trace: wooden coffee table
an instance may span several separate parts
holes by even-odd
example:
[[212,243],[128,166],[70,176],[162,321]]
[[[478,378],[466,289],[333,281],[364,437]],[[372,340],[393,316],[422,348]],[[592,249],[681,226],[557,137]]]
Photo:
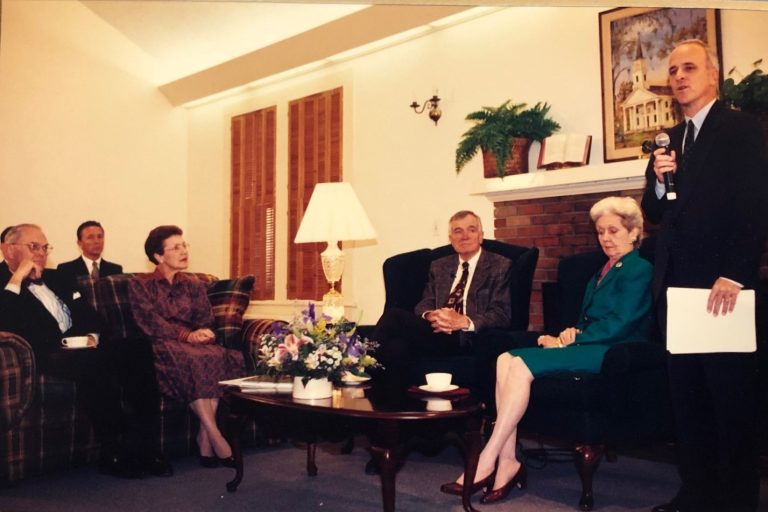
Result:
[[[337,423],[367,436],[370,442],[373,455],[379,464],[384,512],[395,511],[395,476],[404,446],[411,436],[426,431],[438,434],[454,432],[460,435],[464,443],[465,459],[465,481],[474,481],[478,457],[481,447],[481,415],[484,405],[469,395],[451,399],[440,399],[403,392],[391,393],[370,386],[335,388],[333,398],[317,400],[305,400],[293,399],[290,393],[245,393],[236,388],[226,388],[223,399],[230,404],[230,427],[228,431],[236,464],[236,477],[227,484],[227,491],[234,492],[243,479],[243,463],[240,442],[242,427],[247,416],[254,416],[257,422],[283,420],[293,425],[303,424],[305,435],[303,440],[308,441],[307,460],[307,473],[312,476],[318,474],[315,459],[315,442],[317,438],[312,436],[312,425],[321,422]],[[474,511],[471,502],[470,486],[466,486],[462,500],[464,511]]]

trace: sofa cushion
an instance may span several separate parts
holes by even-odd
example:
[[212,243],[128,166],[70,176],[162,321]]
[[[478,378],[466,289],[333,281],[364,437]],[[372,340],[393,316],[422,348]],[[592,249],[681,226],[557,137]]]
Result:
[[242,277],[216,281],[209,285],[207,293],[212,306],[215,319],[215,329],[217,336],[217,341],[228,348],[242,349],[242,337],[243,315],[249,304],[251,291],[254,283],[254,275],[248,275]]

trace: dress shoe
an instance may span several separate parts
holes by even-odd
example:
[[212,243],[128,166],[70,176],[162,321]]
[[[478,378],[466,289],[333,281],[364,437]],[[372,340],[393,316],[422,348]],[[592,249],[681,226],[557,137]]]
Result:
[[669,503],[663,504],[653,507],[652,512],[682,512],[678,506],[674,501]]
[[224,467],[231,468],[236,468],[235,458],[232,456],[229,457],[223,458],[219,458],[218,460],[220,465]]
[[139,479],[143,477],[143,472],[140,466],[137,462],[124,457],[113,455],[110,456],[101,456],[98,466],[99,473],[120,478],[135,479]]
[[200,465],[205,468],[217,468],[219,465],[219,459],[214,456],[203,456],[201,455],[199,459],[200,461]]
[[525,465],[521,464],[519,470],[511,480],[501,487],[497,489],[492,489],[484,494],[480,501],[483,504],[489,504],[500,501],[506,498],[514,487],[516,487],[521,490],[527,488],[527,470]]
[[[474,494],[484,488],[492,487],[494,482],[496,471],[494,470],[491,474],[481,480],[474,483],[471,488],[470,494]],[[447,494],[462,496],[463,494],[463,485],[455,482],[452,482],[441,485],[440,491]]]

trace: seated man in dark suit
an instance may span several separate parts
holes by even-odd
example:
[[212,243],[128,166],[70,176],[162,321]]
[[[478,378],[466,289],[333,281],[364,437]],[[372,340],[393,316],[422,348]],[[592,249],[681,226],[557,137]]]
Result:
[[77,230],[77,243],[83,255],[72,261],[61,263],[57,266],[58,270],[65,272],[76,277],[83,276],[88,276],[95,278],[124,273],[122,267],[123,266],[106,261],[101,257],[104,247],[104,229],[98,221],[89,220],[82,223]]
[[[119,441],[121,430],[126,423],[121,409],[119,388],[113,376],[108,353],[99,343],[100,322],[98,317],[79,293],[72,277],[57,270],[45,269],[48,253],[52,250],[41,228],[31,224],[21,224],[9,230],[5,242],[7,267],[0,268],[0,282],[4,288],[0,293],[0,329],[15,333],[25,338],[32,347],[40,373],[75,381],[101,447],[99,468],[103,473],[124,477],[140,477],[145,469],[154,474],[170,474],[170,466],[156,453],[146,450],[128,456],[121,448]],[[88,336],[87,347],[80,350],[66,350],[62,347],[61,338],[71,336]]]
[[[380,345],[376,355],[385,368],[377,377],[388,386],[405,387],[409,384],[408,375],[410,360],[423,356],[447,356],[471,353],[485,330],[497,328],[502,329],[509,326],[511,303],[510,293],[511,263],[509,259],[482,249],[483,232],[480,218],[471,211],[459,211],[449,220],[449,240],[457,254],[434,260],[430,267],[428,280],[421,299],[412,312],[395,309],[386,311],[377,324],[373,337]],[[488,363],[492,364],[495,356],[489,356]]]

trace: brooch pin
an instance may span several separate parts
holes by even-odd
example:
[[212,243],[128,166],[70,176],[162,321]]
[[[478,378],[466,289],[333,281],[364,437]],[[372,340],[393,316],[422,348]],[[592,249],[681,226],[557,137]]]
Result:
[[618,268],[622,267],[623,263],[623,262],[620,261],[615,264],[616,269],[617,268]]

